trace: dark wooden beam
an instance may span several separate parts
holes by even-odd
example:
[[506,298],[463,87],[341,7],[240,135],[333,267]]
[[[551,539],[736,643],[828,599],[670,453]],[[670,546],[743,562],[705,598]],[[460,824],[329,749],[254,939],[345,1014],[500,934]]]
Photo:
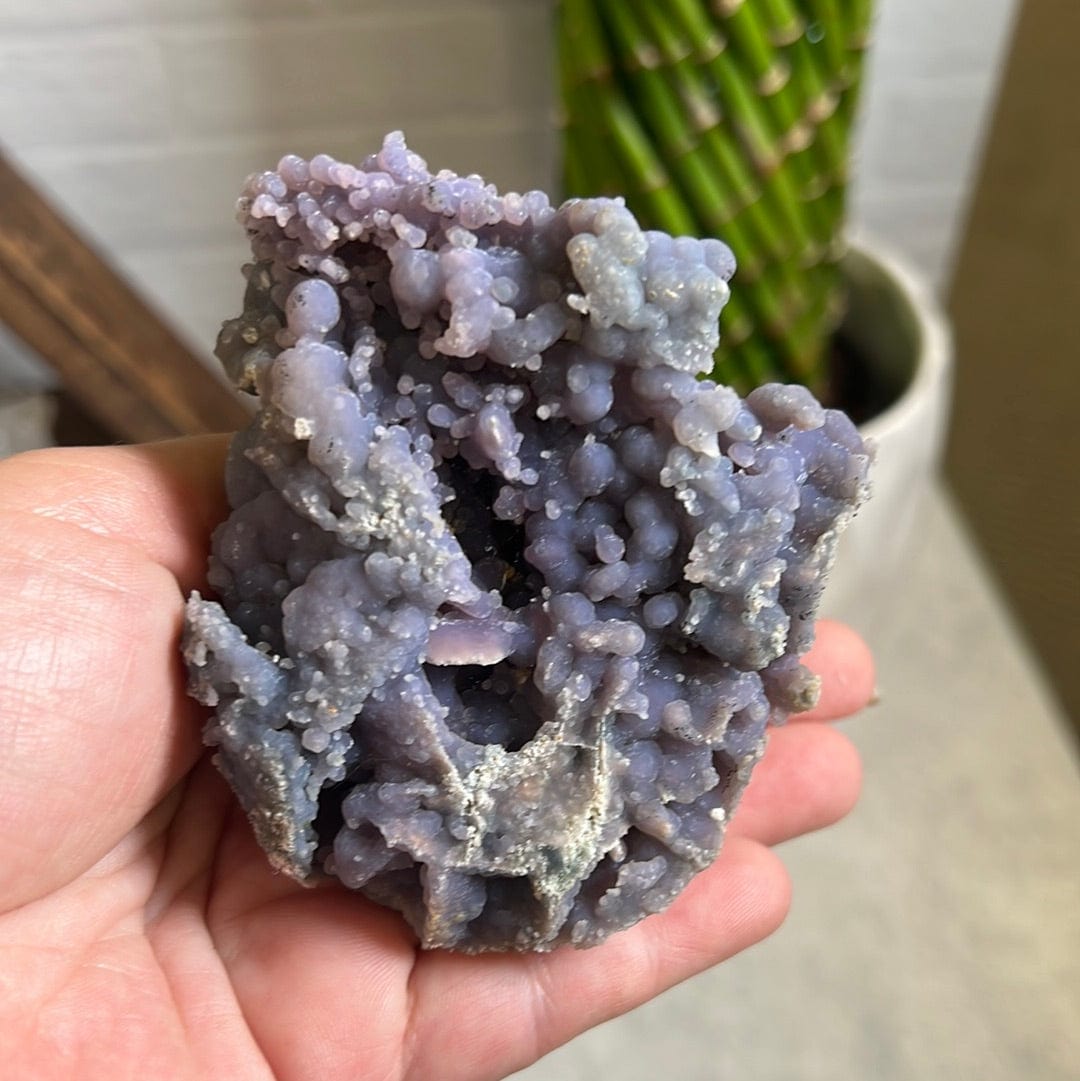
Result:
[[0,319],[58,373],[68,391],[119,440],[142,441],[192,434],[235,430],[246,422],[247,414],[237,395],[224,386],[160,319],[140,296],[0,153]]

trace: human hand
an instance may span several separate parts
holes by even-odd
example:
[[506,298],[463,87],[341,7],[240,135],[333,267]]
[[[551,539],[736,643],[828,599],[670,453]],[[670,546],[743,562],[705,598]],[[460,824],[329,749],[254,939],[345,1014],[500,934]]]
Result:
[[755,943],[780,925],[789,903],[789,880],[768,846],[830,824],[851,809],[859,784],[858,758],[847,739],[818,721],[844,716],[866,704],[874,681],[870,654],[852,632],[824,621],[807,663],[824,678],[820,707],[771,735],[718,859],[666,910],[587,952],[563,948],[546,955],[424,953],[399,916],[333,884],[308,890],[271,871],[231,793],[201,751],[202,710],[186,696],[178,643],[185,595],[203,581],[208,533],[227,514],[221,484],[225,439],[208,437],[138,447],[36,452],[0,463],[0,595],[6,600],[0,632],[0,1058],[2,1075],[21,1081],[218,1079],[471,1081],[505,1077],[576,1035]]

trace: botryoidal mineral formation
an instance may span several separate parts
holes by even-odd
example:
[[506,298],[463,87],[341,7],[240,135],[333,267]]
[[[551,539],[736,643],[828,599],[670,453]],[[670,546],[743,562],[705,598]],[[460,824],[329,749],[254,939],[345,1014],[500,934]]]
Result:
[[762,386],[745,399],[708,379],[734,261],[723,243],[643,231],[619,199],[573,200],[555,209],[541,192],[501,195],[478,177],[430,172],[397,132],[360,165],[290,156],[248,181],[239,205],[254,251],[242,316],[224,324],[216,350],[233,381],[260,400],[254,423],[233,439],[225,477],[232,514],[214,533],[208,581],[219,600],[190,597],[183,646],[195,698],[216,710],[205,734],[274,866],[303,882],[330,877],[403,914],[424,946],[470,951],[589,946],[663,908],[717,855],[726,824],[763,748],[765,726],[815,702],[817,681],[801,664],[839,533],[866,494],[869,454],[852,423],[798,387]]

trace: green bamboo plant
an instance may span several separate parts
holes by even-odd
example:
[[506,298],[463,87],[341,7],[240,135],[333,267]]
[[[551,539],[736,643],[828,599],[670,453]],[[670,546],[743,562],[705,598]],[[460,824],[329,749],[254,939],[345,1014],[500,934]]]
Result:
[[872,0],[560,0],[558,46],[564,118],[564,183],[566,195],[622,194],[643,225],[676,234],[720,237],[732,247],[738,261],[737,286],[725,311],[714,376],[743,390],[766,381],[803,382],[819,393],[824,389],[828,342],[844,306],[839,273],[850,133]]

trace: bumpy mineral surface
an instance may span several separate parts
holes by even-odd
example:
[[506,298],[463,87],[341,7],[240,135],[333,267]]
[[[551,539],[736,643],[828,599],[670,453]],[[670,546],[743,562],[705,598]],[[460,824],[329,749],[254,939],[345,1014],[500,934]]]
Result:
[[274,866],[304,882],[329,875],[404,914],[424,945],[473,951],[591,945],[665,907],[717,855],[726,823],[763,748],[765,724],[813,703],[817,682],[801,664],[839,532],[865,494],[868,454],[851,422],[796,387],[764,386],[745,399],[707,379],[734,261],[723,243],[644,232],[619,200],[579,200],[554,209],[542,193],[500,195],[478,177],[431,172],[396,133],[360,165],[292,157],[249,180],[239,206],[254,250],[243,314],[223,327],[217,352],[235,383],[259,396],[257,418],[233,440],[226,479],[232,515],[214,534],[208,581],[220,600],[189,599],[184,647],[195,697],[216,710],[206,734]]

